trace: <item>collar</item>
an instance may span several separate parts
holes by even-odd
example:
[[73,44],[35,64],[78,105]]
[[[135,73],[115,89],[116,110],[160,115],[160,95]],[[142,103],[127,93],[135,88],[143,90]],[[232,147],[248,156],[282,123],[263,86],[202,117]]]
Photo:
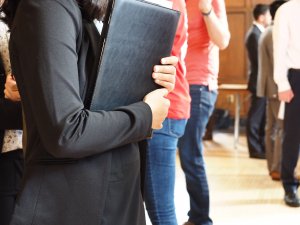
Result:
[[255,21],[252,23],[259,28],[258,29],[262,32],[266,31],[265,30],[265,27],[264,26],[260,24]]

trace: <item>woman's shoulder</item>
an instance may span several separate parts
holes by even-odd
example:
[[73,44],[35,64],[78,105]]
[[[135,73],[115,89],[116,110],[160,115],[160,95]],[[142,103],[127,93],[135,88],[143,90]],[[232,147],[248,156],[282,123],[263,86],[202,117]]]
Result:
[[[14,23],[12,30],[13,33],[16,33],[16,29],[23,33],[30,27],[34,27],[37,33],[44,30],[43,28],[47,27],[47,31],[56,32],[58,28],[58,26],[62,27],[63,26],[71,28],[74,25],[77,31],[81,30],[82,22],[80,8],[75,0],[22,0],[20,4],[15,18]],[[65,28],[65,32],[69,30]]]
[[61,9],[68,13],[69,14],[78,16],[81,15],[79,6],[76,0],[42,0],[44,1],[38,0],[23,0],[20,5],[23,5],[23,8],[26,9],[26,12],[33,12],[30,10],[35,10],[51,13],[55,10],[57,11],[57,14],[51,16],[57,16],[61,11],[62,13]]

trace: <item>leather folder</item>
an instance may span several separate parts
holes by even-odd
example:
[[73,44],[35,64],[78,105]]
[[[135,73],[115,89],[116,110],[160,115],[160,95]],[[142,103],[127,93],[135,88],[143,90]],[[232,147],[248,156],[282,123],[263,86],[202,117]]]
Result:
[[99,63],[95,78],[93,82],[92,95],[90,102],[90,110],[112,110],[118,107],[128,105],[142,100],[147,93],[159,88],[152,78],[153,66],[159,64],[162,57],[170,56],[180,14],[180,12],[141,0],[115,0],[110,2],[106,17],[103,22],[103,28],[101,34],[102,43],[99,58]]

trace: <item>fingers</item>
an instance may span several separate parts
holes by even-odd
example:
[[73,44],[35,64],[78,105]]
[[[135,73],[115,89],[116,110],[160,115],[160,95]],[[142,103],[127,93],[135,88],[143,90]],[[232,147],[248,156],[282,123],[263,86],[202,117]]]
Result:
[[6,88],[12,91],[18,91],[18,88],[16,82],[11,75],[8,75],[6,79],[5,88]]
[[278,94],[279,100],[289,103],[293,99],[294,95],[293,91],[291,90],[285,90],[287,91],[279,92]]
[[162,73],[167,74],[171,74],[175,75],[176,74],[176,70],[175,66],[171,65],[155,65],[154,68],[154,73],[158,73],[156,74]]
[[293,96],[286,99],[285,98],[285,102],[290,103],[293,98],[293,97]]
[[156,83],[161,86],[166,88],[168,92],[170,92],[174,90],[175,85],[172,83],[164,81],[159,80],[155,80],[155,84]]
[[162,128],[162,124],[166,117],[168,113],[168,110],[170,106],[170,102],[171,101],[164,97],[168,94],[168,90],[166,88],[162,88],[151,92],[145,96],[144,101],[146,103],[150,106],[152,113],[152,129],[160,129]]
[[7,98],[13,101],[20,101],[20,96],[18,90],[18,88],[16,82],[11,75],[8,75],[6,79],[4,94],[5,94],[5,98]]
[[6,88],[4,91],[5,98],[9,99],[13,101],[18,101],[22,100],[20,98],[19,92],[17,91],[12,92],[7,90]]
[[175,84],[176,76],[172,74],[155,73],[153,73],[153,77],[155,82],[156,83],[161,86],[165,88],[170,92],[175,89]]
[[289,103],[294,97],[293,91],[290,96]]
[[176,66],[178,62],[178,58],[174,56],[171,56],[167,57],[161,59],[161,64],[166,65],[171,65]]
[[281,99],[281,100],[285,102],[290,103],[293,98],[293,96],[288,96]]
[[[156,83],[167,89],[170,92],[174,90],[175,86],[176,72],[176,68],[172,65],[157,65],[155,66],[154,67],[154,71],[152,75],[152,76],[154,79],[155,83]],[[175,58],[177,59],[176,56]]]
[[154,91],[152,92],[154,92],[160,96],[166,97],[168,93],[168,90],[165,88],[162,88],[158,89]]

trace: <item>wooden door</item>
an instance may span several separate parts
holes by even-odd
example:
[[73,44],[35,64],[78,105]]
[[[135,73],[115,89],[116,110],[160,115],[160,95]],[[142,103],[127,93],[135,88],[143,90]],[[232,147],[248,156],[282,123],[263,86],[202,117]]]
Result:
[[[228,84],[232,83],[243,84],[247,84],[247,71],[248,69],[247,54],[244,42],[246,32],[247,32],[253,21],[252,15],[252,11],[255,5],[259,3],[269,4],[273,1],[270,0],[225,0],[227,12],[229,27],[231,34],[231,39],[228,48],[220,52],[220,66],[219,83],[222,84],[223,83]],[[234,115],[234,97],[227,94],[220,93],[217,103],[217,108],[222,108],[229,109],[231,114]],[[242,97],[241,116],[244,117],[246,116],[248,109],[248,100],[249,94],[243,94]]]

